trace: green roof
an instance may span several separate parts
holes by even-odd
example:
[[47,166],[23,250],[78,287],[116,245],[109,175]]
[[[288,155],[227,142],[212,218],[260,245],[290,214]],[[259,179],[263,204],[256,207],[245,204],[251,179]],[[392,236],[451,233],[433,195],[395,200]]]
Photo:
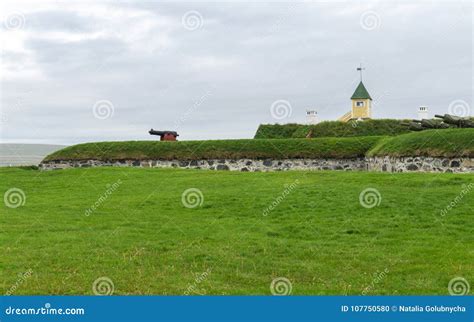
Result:
[[351,98],[352,99],[372,99],[370,96],[370,95],[362,82],[362,80],[357,87],[354,93]]

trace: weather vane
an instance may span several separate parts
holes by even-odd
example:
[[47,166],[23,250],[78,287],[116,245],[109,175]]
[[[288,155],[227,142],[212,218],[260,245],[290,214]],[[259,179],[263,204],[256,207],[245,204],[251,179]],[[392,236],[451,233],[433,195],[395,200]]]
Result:
[[360,65],[357,69],[358,72],[359,70],[360,74],[360,80],[362,83],[362,71],[366,69],[362,67],[362,64],[360,64]]

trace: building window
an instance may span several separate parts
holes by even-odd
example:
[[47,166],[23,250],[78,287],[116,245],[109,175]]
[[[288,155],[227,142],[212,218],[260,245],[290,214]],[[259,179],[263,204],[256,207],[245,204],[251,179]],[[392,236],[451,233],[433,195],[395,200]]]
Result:
[[364,102],[362,101],[357,101],[356,104],[357,107],[363,107],[364,106]]

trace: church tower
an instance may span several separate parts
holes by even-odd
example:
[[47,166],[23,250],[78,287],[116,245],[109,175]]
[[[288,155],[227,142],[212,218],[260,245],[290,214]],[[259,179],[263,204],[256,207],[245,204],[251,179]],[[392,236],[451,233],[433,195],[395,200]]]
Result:
[[372,105],[372,99],[366,88],[361,80],[355,91],[351,97],[352,107],[352,119],[370,119],[372,116],[371,103]]
[[351,97],[351,110],[338,119],[339,121],[346,122],[353,120],[357,120],[372,119],[372,99],[370,95],[364,85],[362,79],[362,70],[365,69],[361,66],[356,69],[360,72],[360,82],[357,87],[355,91]]

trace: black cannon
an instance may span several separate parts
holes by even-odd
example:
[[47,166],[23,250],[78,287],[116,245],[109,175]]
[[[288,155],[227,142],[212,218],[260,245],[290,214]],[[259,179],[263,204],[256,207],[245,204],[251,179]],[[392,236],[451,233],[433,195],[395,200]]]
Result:
[[453,115],[446,114],[444,115],[435,115],[435,117],[440,118],[442,119],[444,123],[450,124],[456,126],[460,128],[474,128],[474,122],[471,120],[466,118],[460,117]]
[[407,123],[406,122],[402,122],[401,125],[406,126],[407,126],[409,130],[414,131],[420,131],[424,130],[420,123],[415,122],[411,122]]
[[156,135],[160,136],[160,140],[163,141],[176,141],[179,135],[177,132],[173,131],[158,131],[151,129],[148,133],[151,135]]
[[409,123],[405,122],[401,123],[401,125],[406,126],[412,131],[421,131],[427,129],[443,129],[456,127],[461,128],[474,128],[474,121],[468,118],[459,117],[454,115],[446,114],[444,115],[435,115],[436,118],[440,118],[442,120],[431,119],[413,120]]
[[427,119],[422,119],[421,121],[419,120],[413,120],[413,122],[420,124],[422,128],[427,129],[443,129],[451,127],[447,124],[437,120]]

